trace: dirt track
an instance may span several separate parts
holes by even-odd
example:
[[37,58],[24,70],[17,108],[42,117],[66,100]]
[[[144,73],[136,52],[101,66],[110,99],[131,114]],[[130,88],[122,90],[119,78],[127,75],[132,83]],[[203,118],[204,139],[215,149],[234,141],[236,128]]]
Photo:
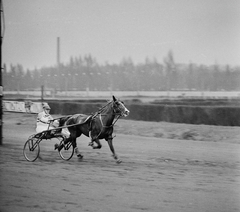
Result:
[[[186,135],[186,125],[168,124],[155,123],[147,130],[143,127],[146,123],[119,120],[116,128],[117,136],[114,140],[114,146],[123,163],[116,164],[105,141],[102,141],[103,147],[99,150],[94,150],[88,147],[88,138],[84,137],[78,138],[78,145],[84,156],[84,160],[78,160],[75,155],[69,162],[61,160],[56,151],[53,150],[54,141],[42,141],[41,146],[41,158],[32,163],[25,161],[22,152],[23,144],[28,136],[34,133],[34,117],[27,115],[6,113],[4,117],[3,146],[0,146],[0,166],[1,170],[0,212],[25,211],[45,211],[50,212],[54,211],[105,212],[115,212],[162,211],[171,212],[182,211],[197,212],[210,211],[223,212],[240,211],[240,144],[237,140],[239,136],[239,128],[204,127],[200,126],[200,130],[197,134],[201,141],[196,141],[196,134],[191,134],[194,140],[179,140],[180,135]],[[224,132],[225,137],[218,141],[220,133],[204,139],[203,135],[209,134],[209,128],[212,132]],[[198,132],[194,126],[188,125],[189,132]],[[131,124],[126,132],[125,126],[127,122]],[[149,133],[144,138],[144,129]],[[175,129],[175,133],[168,133],[171,129]],[[169,126],[168,132],[165,126]],[[179,139],[167,139],[171,137]],[[125,130],[127,135],[122,134]],[[139,134],[140,136],[131,134]]]

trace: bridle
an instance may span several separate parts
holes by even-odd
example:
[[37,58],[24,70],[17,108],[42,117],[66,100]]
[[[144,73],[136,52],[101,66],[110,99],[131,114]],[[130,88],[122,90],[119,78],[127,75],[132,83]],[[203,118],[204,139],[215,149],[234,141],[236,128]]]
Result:
[[[115,107],[114,109],[114,104],[117,104],[113,101],[109,102],[104,106],[100,109],[99,110],[96,114],[94,114],[92,118],[94,118],[98,116],[99,114],[99,117],[102,127],[107,128],[113,127],[118,120],[119,118],[123,116],[123,112],[119,111],[119,113]],[[108,126],[104,125],[102,120],[102,116],[105,116],[109,114],[102,114],[104,108],[105,108],[110,104],[112,103],[111,107],[112,107],[114,117],[115,116],[117,116],[115,120],[112,125]]]

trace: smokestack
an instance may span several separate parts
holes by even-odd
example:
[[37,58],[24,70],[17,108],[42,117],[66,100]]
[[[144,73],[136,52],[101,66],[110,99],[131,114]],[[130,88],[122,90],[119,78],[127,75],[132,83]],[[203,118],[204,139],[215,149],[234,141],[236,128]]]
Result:
[[61,38],[57,37],[57,65],[59,68],[60,64],[60,39]]

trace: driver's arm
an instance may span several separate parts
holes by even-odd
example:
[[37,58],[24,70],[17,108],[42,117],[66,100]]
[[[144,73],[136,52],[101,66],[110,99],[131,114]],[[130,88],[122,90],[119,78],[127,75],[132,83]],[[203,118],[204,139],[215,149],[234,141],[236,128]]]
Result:
[[38,116],[38,120],[44,123],[49,124],[50,122],[53,118],[52,119],[51,115],[45,114],[39,114]]

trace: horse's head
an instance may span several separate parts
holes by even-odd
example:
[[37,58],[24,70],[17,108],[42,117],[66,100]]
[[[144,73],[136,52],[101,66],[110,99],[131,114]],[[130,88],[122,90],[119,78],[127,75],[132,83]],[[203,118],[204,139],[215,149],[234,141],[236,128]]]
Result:
[[113,109],[116,114],[120,114],[120,116],[124,116],[124,117],[128,116],[130,112],[125,106],[123,102],[118,100],[113,96]]

